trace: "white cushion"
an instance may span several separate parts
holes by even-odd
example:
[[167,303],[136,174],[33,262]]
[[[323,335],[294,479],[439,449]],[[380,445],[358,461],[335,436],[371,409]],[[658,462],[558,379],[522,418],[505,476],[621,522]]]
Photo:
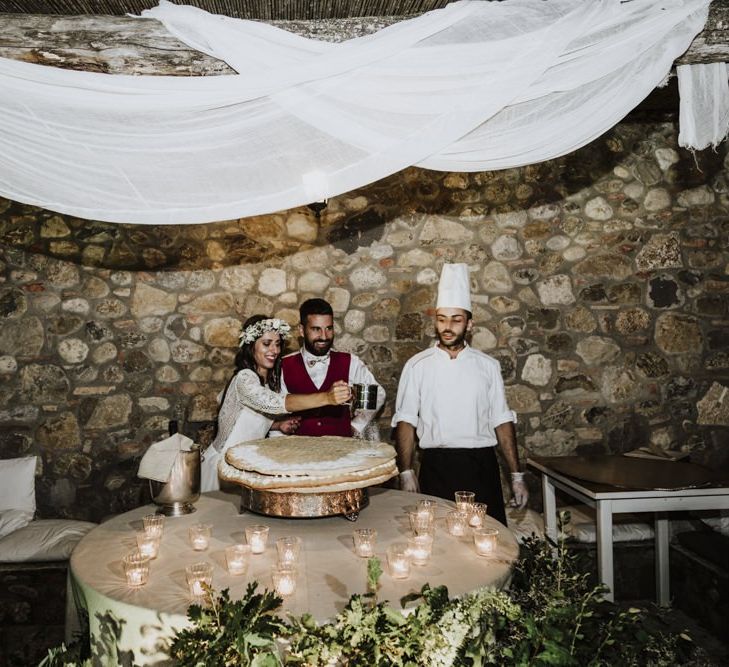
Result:
[[[591,543],[596,542],[596,522],[594,509],[584,505],[578,506],[566,506],[558,508],[559,511],[569,511],[571,515],[570,522],[566,525],[564,536],[580,542]],[[507,516],[508,526],[520,543],[534,532],[539,538],[544,536],[544,524],[542,515],[530,509],[520,510],[507,506]],[[633,515],[623,514],[613,516],[613,542],[653,539],[653,525],[642,522]]]
[[87,533],[97,525],[92,522],[58,519],[32,521],[26,526],[0,539],[0,562],[52,561],[68,559],[76,545]]
[[36,456],[0,460],[0,511],[11,509],[20,509],[35,513],[36,508],[35,491],[35,484]]
[[[596,543],[596,510],[586,505],[578,505],[576,506],[566,506],[558,509],[569,511],[572,517],[566,527],[566,534],[581,543]],[[628,513],[613,514],[613,542],[648,540],[653,538],[654,534],[652,523],[652,516],[648,516],[648,523],[641,521],[639,517]]]
[[33,518],[33,513],[26,510],[14,509],[0,511],[0,538],[28,525]]
[[724,535],[729,536],[729,511],[721,511],[718,516],[702,516],[701,519],[705,524],[709,526],[714,530]]

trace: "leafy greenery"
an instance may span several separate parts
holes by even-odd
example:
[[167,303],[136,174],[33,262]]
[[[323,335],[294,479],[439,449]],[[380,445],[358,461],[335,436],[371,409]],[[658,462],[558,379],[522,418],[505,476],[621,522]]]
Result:
[[[509,591],[478,590],[461,598],[449,599],[447,588],[424,586],[420,593],[403,598],[400,605],[419,600],[419,604],[404,614],[376,598],[382,568],[378,558],[368,561],[368,588],[365,594],[353,595],[342,612],[329,622],[320,625],[308,614],[286,620],[278,616],[282,600],[270,592],[256,593],[257,583],[250,584],[242,600],[231,600],[227,590],[211,597],[209,607],[191,606],[188,613],[192,626],[177,633],[171,642],[170,655],[181,666],[225,665],[259,667],[290,666],[389,667],[484,667],[504,665],[543,666],[664,666],[685,664],[693,645],[686,635],[665,635],[649,627],[645,612],[635,609],[625,610],[603,600],[604,588],[591,586],[575,555],[561,543],[554,547],[533,537],[524,542]],[[63,655],[56,654],[47,667],[63,664]]]
[[223,590],[218,597],[209,594],[210,606],[192,605],[188,611],[188,619],[193,622],[191,627],[178,632],[173,639],[170,649],[170,655],[184,665],[204,667],[211,665],[240,665],[244,667],[276,667],[282,663],[275,639],[288,635],[289,630],[285,621],[275,613],[281,605],[282,599],[270,591],[256,594],[257,582],[249,583],[243,599],[231,602],[228,589]]

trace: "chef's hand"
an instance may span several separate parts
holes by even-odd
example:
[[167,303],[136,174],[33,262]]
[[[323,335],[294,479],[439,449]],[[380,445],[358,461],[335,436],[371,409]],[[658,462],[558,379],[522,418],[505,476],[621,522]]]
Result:
[[326,393],[330,405],[341,405],[347,403],[351,397],[351,390],[347,382],[340,380],[333,383],[330,389]]
[[400,489],[407,492],[419,493],[419,487],[416,475],[412,469],[401,472],[399,476]]
[[511,482],[512,498],[510,502],[511,505],[519,509],[523,509],[527,504],[529,496],[528,488],[524,480],[525,473],[521,472],[510,472]]

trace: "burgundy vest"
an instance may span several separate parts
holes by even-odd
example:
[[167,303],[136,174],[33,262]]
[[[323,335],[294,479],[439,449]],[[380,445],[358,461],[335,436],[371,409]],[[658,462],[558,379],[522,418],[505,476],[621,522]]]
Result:
[[[342,380],[348,382],[351,357],[348,353],[334,352],[332,350],[327,374],[321,387],[317,388],[308,374],[302,354],[296,353],[286,356],[282,361],[282,374],[289,394],[310,394],[328,390],[336,380]],[[327,435],[348,437],[352,436],[350,408],[347,404],[339,406],[327,406],[297,413],[302,418],[296,434],[304,436],[322,436]]]

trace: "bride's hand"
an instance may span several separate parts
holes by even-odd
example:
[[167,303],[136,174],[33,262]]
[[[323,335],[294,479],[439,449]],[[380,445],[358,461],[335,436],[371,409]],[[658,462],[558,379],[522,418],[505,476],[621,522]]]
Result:
[[300,417],[291,417],[277,422],[276,423],[277,428],[283,433],[289,435],[293,434],[297,431],[300,424]]

